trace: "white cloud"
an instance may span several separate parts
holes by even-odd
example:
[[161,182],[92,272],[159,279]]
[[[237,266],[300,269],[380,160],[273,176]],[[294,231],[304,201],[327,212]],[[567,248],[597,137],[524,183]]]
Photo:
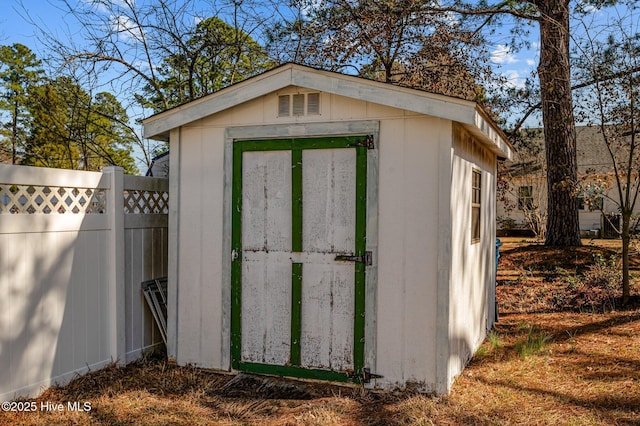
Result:
[[122,9],[131,9],[131,10],[135,9],[135,0],[111,0],[110,2],[112,6],[112,8],[117,7],[118,7]]
[[532,67],[536,65],[536,61],[533,59],[526,59],[526,63],[527,65]]
[[93,7],[99,12],[106,14],[113,10],[118,8],[123,9],[131,9],[135,8],[135,0],[112,0],[105,2],[94,0],[81,0],[87,5]]
[[121,15],[112,17],[112,30],[118,33],[118,37],[123,40],[130,39],[134,39],[140,42],[143,38],[142,29],[133,22],[130,18],[126,16]]
[[490,54],[490,60],[495,63],[500,64],[512,64],[518,62],[518,61],[515,57],[511,52],[508,46],[499,44]]
[[502,74],[506,81],[506,85],[512,88],[518,88],[520,89],[525,87],[525,81],[526,79],[522,77],[518,71],[514,70],[508,70]]

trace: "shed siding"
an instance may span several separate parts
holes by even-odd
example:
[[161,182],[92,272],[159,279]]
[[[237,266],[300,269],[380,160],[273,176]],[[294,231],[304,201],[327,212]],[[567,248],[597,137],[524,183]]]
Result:
[[378,330],[377,355],[377,372],[385,377],[377,382],[384,387],[402,386],[409,381],[423,388],[431,386],[435,381],[435,363],[437,266],[438,168],[437,155],[439,143],[451,144],[450,122],[423,116],[413,118],[386,120],[381,123],[380,139],[379,204],[378,300],[377,317]]
[[[471,135],[450,121],[325,93],[321,94],[320,114],[300,117],[278,117],[278,94],[295,93],[298,88],[291,87],[260,97],[183,127],[180,132],[178,193],[177,282],[177,362],[224,370],[230,370],[229,343],[229,255],[224,248],[231,232],[228,192],[230,156],[225,150],[225,130],[236,126],[289,125],[290,135],[303,134],[305,124],[335,121],[376,120],[380,122],[378,146],[378,179],[367,183],[377,188],[377,235],[371,238],[379,245],[374,257],[377,271],[375,318],[375,336],[367,336],[375,344],[366,364],[385,377],[376,381],[376,387],[390,387],[414,384],[422,391],[437,391],[436,362],[438,275],[439,244],[443,244],[439,220],[443,220],[438,201],[451,182],[451,247],[450,304],[448,332],[450,339],[446,378],[450,384],[484,337],[493,309],[489,304],[491,290],[482,284],[493,282],[494,243],[495,227],[491,219],[495,213],[495,156],[472,141]],[[471,171],[474,167],[483,171],[482,238],[479,244],[470,244],[470,193]],[[439,164],[440,153],[453,150],[452,164]]]
[[324,93],[320,94],[320,114],[302,116],[278,117],[278,95],[297,93],[299,91],[307,93],[308,89],[299,89],[292,86],[271,94],[250,101],[189,124],[184,128],[212,128],[240,126],[280,124],[287,124],[354,120],[396,118],[410,116],[416,117],[421,115],[395,108],[382,106],[346,97]]
[[[495,289],[492,284],[495,280],[495,209],[496,161],[494,156],[484,148],[473,142],[472,137],[461,127],[454,124],[454,151],[452,181],[452,269],[450,285],[450,297],[449,338],[450,344],[448,381],[450,385],[455,376],[460,373],[486,335],[486,330],[493,325],[494,311],[493,301]],[[471,243],[471,185],[473,168],[482,172],[481,229],[480,243]]]
[[182,364],[190,363],[223,369],[221,353],[222,337],[221,283],[222,269],[223,209],[223,174],[224,156],[223,141],[224,133],[223,129],[183,128],[181,137],[182,141],[180,148],[180,172],[179,235],[178,284],[180,288],[179,293],[177,335],[177,361]]
[[[230,223],[224,220],[223,198],[225,175],[224,131],[227,127],[294,123],[325,122],[333,120],[380,120],[379,155],[379,240],[376,321],[378,329],[375,371],[386,376],[381,382],[391,385],[412,381],[422,384],[434,383],[437,256],[437,193],[438,165],[436,152],[439,143],[451,143],[451,125],[449,121],[420,115],[325,93],[321,94],[320,115],[301,117],[277,117],[277,94],[295,92],[295,88],[288,89],[262,97],[183,127],[180,138],[180,156],[178,265],[179,291],[176,358],[179,364],[190,363],[207,367],[226,370],[230,369],[228,353],[228,332],[223,329],[228,310],[224,287],[229,285],[224,279],[223,242],[230,231]],[[402,362],[397,361],[400,352]]]

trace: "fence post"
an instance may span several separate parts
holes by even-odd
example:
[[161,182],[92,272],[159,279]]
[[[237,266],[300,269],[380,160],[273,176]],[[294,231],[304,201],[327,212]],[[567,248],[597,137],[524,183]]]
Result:
[[111,166],[103,168],[103,173],[108,176],[110,184],[107,200],[107,211],[109,218],[110,239],[109,244],[109,295],[110,351],[112,360],[120,364],[126,364],[126,354],[125,283],[125,252],[124,229],[124,215],[123,178],[124,172],[122,167]]

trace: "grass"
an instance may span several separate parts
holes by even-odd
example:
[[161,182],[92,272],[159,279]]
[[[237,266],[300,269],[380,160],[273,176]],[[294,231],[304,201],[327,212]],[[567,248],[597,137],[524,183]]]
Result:
[[[65,387],[51,388],[32,401],[58,403],[78,401],[92,403],[90,412],[60,412],[0,413],[0,424],[47,425],[91,424],[100,425],[399,425],[556,425],[640,425],[640,309],[602,313],[558,312],[530,312],[526,309],[517,310],[509,292],[499,292],[500,305],[509,307],[462,374],[457,377],[449,396],[437,397],[406,391],[373,392],[354,387],[270,379],[270,386],[255,387],[251,381],[241,382],[231,376],[192,367],[179,367],[167,364],[162,359],[152,358],[124,367],[111,366],[78,378]],[[527,265],[531,270],[529,285],[544,284],[542,271]],[[537,303],[538,292],[531,290],[532,299],[519,301],[524,307]],[[506,262],[515,262],[506,251]],[[525,255],[521,249],[510,254]],[[543,249],[535,248],[537,256]],[[589,265],[579,265],[586,271]]]
[[[157,359],[150,359],[124,367],[111,366],[78,378],[65,387],[50,389],[34,401],[60,403],[78,401],[91,403],[91,412],[66,412],[0,413],[0,424],[48,425],[53,424],[142,425],[395,425],[548,424],[627,425],[640,423],[640,311],[629,311],[604,314],[556,313],[506,315],[501,318],[494,337],[483,343],[486,350],[483,356],[476,356],[455,382],[448,397],[435,397],[409,392],[369,392],[359,388],[310,383],[302,384],[308,391],[293,399],[284,394],[259,394],[253,387],[227,394],[225,386],[233,377],[192,367],[175,367]],[[541,337],[543,350],[522,358],[517,350],[519,342],[532,342]],[[533,342],[525,346],[537,347]]]
[[523,360],[532,355],[543,353],[547,347],[548,343],[552,340],[552,336],[548,335],[543,332],[537,330],[531,325],[527,326],[525,325],[520,327],[528,330],[527,335],[516,342],[514,346],[515,351]]
[[494,331],[496,330],[491,330],[488,334],[487,339],[492,349],[497,349],[501,347],[502,345],[502,340],[499,335],[499,334]]

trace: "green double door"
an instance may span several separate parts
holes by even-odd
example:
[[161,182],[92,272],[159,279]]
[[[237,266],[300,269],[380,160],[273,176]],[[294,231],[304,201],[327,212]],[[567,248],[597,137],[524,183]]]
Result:
[[367,156],[366,137],[353,137],[248,141],[235,141],[233,152],[232,261],[232,364],[234,369],[250,372],[341,381],[358,381],[363,366],[365,314],[365,272],[371,256],[366,252],[366,218]]

